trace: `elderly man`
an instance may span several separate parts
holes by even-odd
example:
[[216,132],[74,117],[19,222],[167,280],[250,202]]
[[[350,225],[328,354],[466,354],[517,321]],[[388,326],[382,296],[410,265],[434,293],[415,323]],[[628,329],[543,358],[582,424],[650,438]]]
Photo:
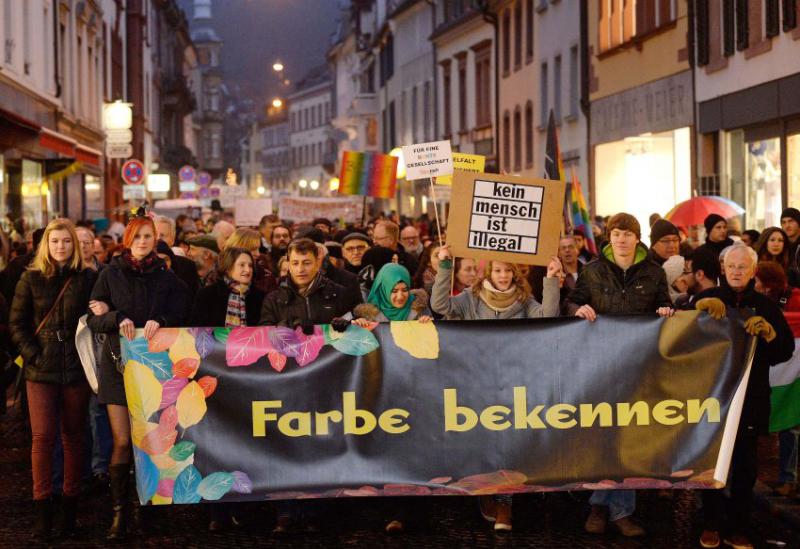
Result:
[[400,230],[398,225],[391,221],[385,220],[376,223],[373,234],[373,241],[376,246],[382,246],[395,251],[398,257],[398,263],[404,266],[412,275],[416,273],[417,269],[417,260],[405,250],[404,246],[399,243]]
[[216,266],[217,257],[220,251],[217,239],[213,234],[207,234],[194,237],[187,240],[187,242],[190,246],[189,255],[196,265],[201,287],[205,287],[215,284],[218,278]]
[[357,275],[361,269],[363,256],[370,247],[370,242],[368,237],[361,233],[355,232],[346,236],[342,241],[342,254],[345,261],[345,270]]
[[401,230],[400,235],[400,240],[406,252],[413,256],[415,260],[419,261],[419,259],[424,249],[420,239],[419,231],[413,225],[408,225]]
[[224,247],[227,240],[235,231],[235,226],[227,221],[222,220],[213,225],[212,234],[216,236],[218,248],[220,252]]
[[558,257],[562,264],[562,271],[564,278],[561,287],[560,298],[560,302],[562,306],[562,314],[566,314],[565,302],[569,294],[576,285],[580,273],[584,265],[579,260],[579,252],[573,236],[568,235],[561,238],[559,242]]
[[178,278],[185,283],[189,291],[190,301],[199,288],[200,283],[197,266],[193,260],[176,254],[172,249],[175,245],[176,233],[176,227],[175,223],[171,218],[164,216],[158,216],[155,220],[158,239],[166,243],[173,253],[169,256],[170,258],[171,268]]
[[98,262],[94,254],[94,245],[95,235],[88,227],[76,227],[76,231],[80,251],[85,267],[98,271],[105,267],[105,265]]
[[755,275],[758,257],[753,249],[743,245],[734,245],[724,255],[724,276],[727,284],[709,289],[696,295],[696,309],[707,309],[712,316],[723,318],[726,308],[752,309],[756,313],[745,321],[744,326],[747,333],[758,338],[732,457],[730,477],[727,486],[731,496],[726,497],[722,490],[703,490],[704,527],[700,542],[703,547],[718,547],[721,532],[727,545],[739,548],[751,548],[749,521],[758,464],[757,453],[758,435],[767,434],[770,409],[769,367],[787,361],[792,357],[795,345],[793,335],[779,307],[765,296],[755,291]]
[[681,240],[679,230],[670,222],[664,219],[658,219],[651,227],[650,237],[651,247],[648,257],[659,266],[663,266],[664,262],[671,257],[679,254]]

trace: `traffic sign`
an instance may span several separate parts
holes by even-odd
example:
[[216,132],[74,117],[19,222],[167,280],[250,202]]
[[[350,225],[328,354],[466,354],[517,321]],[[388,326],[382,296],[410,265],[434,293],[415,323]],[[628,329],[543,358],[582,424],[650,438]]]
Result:
[[199,173],[198,178],[198,182],[201,186],[205,187],[209,186],[212,182],[212,176],[207,172],[204,171]]
[[130,158],[133,154],[133,146],[129,143],[118,144],[112,143],[106,143],[105,156],[110,159],[125,159]]
[[138,185],[144,183],[146,173],[142,162],[138,160],[133,159],[128,161],[122,166],[121,174],[124,182],[131,185]]
[[180,181],[188,182],[196,179],[197,174],[195,170],[192,166],[188,165],[183,165],[185,166],[181,167],[178,173]]
[[113,130],[106,130],[106,143],[118,145],[119,144],[131,144],[133,136],[131,129],[115,129]]

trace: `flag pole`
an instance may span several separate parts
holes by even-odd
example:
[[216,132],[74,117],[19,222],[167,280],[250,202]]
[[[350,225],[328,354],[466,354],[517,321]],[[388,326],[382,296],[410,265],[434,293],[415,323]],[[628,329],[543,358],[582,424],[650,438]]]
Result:
[[438,235],[440,247],[444,245],[439,217],[438,213],[438,209],[435,196],[434,183],[433,177],[429,177],[431,198],[434,206],[435,220],[437,228]]

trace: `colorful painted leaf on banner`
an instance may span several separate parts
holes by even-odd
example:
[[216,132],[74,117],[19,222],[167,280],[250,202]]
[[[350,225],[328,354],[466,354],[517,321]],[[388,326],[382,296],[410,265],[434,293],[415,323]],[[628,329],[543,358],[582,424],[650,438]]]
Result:
[[177,400],[176,408],[177,407],[180,426],[185,429],[198,423],[203,417],[207,411],[207,407],[204,394],[202,389],[197,382],[192,381],[182,390]]
[[234,478],[232,488],[231,486],[232,491],[241,494],[250,494],[253,488],[252,481],[246,473],[239,471],[234,471],[230,474],[232,474]]
[[214,501],[221,499],[232,487],[234,482],[234,478],[233,474],[226,472],[216,472],[209,475],[202,480],[198,486],[197,493],[204,499]]
[[151,353],[165,352],[174,344],[179,334],[179,328],[159,328],[154,335],[148,342],[148,351]]
[[[192,454],[186,459],[180,462],[176,462],[168,467],[164,468],[159,468],[160,472],[159,479],[167,478],[176,479],[181,472],[194,463],[194,455]],[[155,456],[154,462],[168,456],[162,456]]]
[[178,421],[178,415],[177,410],[174,405],[170,405],[170,406],[163,410],[159,418],[159,428],[165,430],[170,430],[174,429],[177,425]]
[[121,356],[123,364],[133,361],[139,362],[149,368],[160,382],[166,381],[173,376],[172,369],[172,362],[168,353],[164,352],[149,352],[148,347],[148,341],[143,338],[138,338],[132,341],[127,340],[127,338],[121,337]]
[[314,326],[314,333],[311,335],[305,335],[299,327],[296,330],[298,339],[298,343],[294,344],[295,352],[294,357],[299,366],[306,366],[318,357],[320,351],[325,344],[325,339],[321,327],[317,325],[318,326]]
[[133,448],[136,473],[136,483],[140,504],[144,505],[152,498],[156,491],[159,480],[159,471],[148,455],[137,448]]
[[195,347],[195,339],[188,330],[189,329],[181,328],[177,337],[169,349],[169,357],[172,361],[174,363],[187,358],[199,360],[200,356]]
[[225,328],[219,327],[213,329],[213,337],[219,342],[225,344],[231,331],[231,328]]
[[333,341],[337,339],[344,337],[344,333],[335,331],[330,324],[321,325],[323,332],[326,344],[332,345]]
[[182,440],[176,444],[169,452],[170,457],[172,457],[176,462],[185,460],[194,453],[196,446],[194,442],[186,440]]
[[297,332],[293,329],[286,327],[278,326],[269,328],[269,339],[274,349],[280,353],[288,357],[295,357],[297,349],[296,346],[300,341]]
[[213,331],[212,328],[190,328],[189,331],[195,339],[195,349],[201,358],[205,358],[210,354],[213,349],[214,343]]
[[163,409],[175,403],[178,396],[184,387],[188,384],[189,380],[184,377],[174,377],[164,382],[162,386],[162,398],[158,409]]
[[331,340],[331,345],[340,352],[352,356],[363,356],[375,350],[379,347],[379,342],[371,332],[367,330],[351,324],[344,333],[343,337]]
[[204,394],[205,398],[209,398],[213,394],[217,387],[218,382],[216,378],[212,376],[202,376],[197,382],[200,386]]
[[152,505],[169,505],[173,503],[172,497],[166,497],[159,495],[161,494],[156,493],[151,500]]
[[162,471],[169,469],[175,466],[177,462],[167,453],[161,453],[163,454],[150,455],[151,459],[156,466],[159,470],[159,478],[166,478],[161,475]]
[[176,362],[173,368],[175,377],[192,379],[196,373],[199,366],[200,360],[193,358],[185,358]]
[[173,501],[177,504],[199,503],[201,497],[197,490],[202,480],[200,473],[193,465],[189,465],[182,470],[175,480],[173,492]]
[[140,444],[140,448],[149,455],[156,455],[168,452],[174,444],[177,437],[177,431],[174,429],[168,429],[159,427],[145,435]]
[[281,373],[285,367],[287,361],[287,357],[277,351],[272,350],[268,354],[268,359],[270,364],[273,369]]
[[171,498],[173,494],[175,482],[174,479],[162,479],[158,482],[156,494],[163,497]]
[[140,446],[142,439],[151,431],[159,427],[158,423],[145,421],[138,417],[131,416],[131,437],[132,441],[135,446]]
[[437,329],[433,322],[421,323],[417,321],[404,321],[402,322],[391,322],[390,329],[395,344],[400,348],[406,351],[413,357],[423,359],[437,359],[439,356],[439,341]]
[[267,354],[272,348],[268,334],[271,328],[265,327],[236,327],[231,330],[226,342],[226,361],[228,366],[247,366],[253,364],[259,359]]
[[123,377],[130,416],[136,420],[148,421],[151,415],[158,410],[162,397],[162,387],[151,369],[136,360],[131,360],[126,363],[125,371]]

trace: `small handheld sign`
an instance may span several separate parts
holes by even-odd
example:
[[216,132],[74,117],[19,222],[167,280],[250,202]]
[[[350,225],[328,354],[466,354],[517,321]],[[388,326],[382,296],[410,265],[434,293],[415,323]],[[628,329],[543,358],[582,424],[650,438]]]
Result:
[[513,176],[479,173],[455,172],[448,228],[448,240],[454,256],[546,266],[557,252],[565,190],[565,182],[540,179],[524,179]]
[[138,160],[132,159],[124,163],[121,170],[121,177],[126,184],[133,185],[142,184],[144,181],[146,173],[142,162]]

